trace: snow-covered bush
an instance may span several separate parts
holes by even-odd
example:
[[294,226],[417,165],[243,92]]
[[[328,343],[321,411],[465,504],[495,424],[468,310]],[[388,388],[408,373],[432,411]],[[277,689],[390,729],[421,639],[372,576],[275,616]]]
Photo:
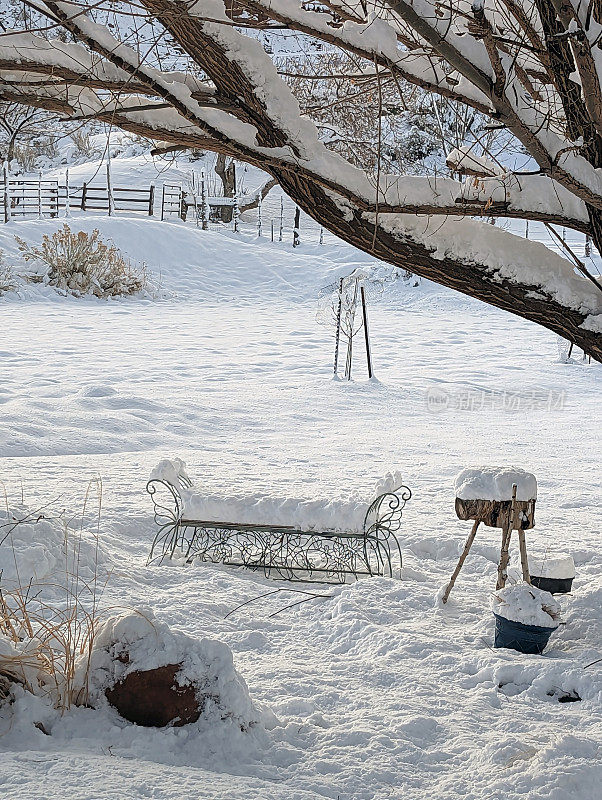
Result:
[[32,246],[19,237],[15,237],[20,251],[25,261],[41,262],[46,269],[45,278],[48,284],[78,296],[90,294],[100,297],[130,295],[141,291],[147,282],[144,268],[139,269],[132,266],[115,245],[104,243],[100,238],[99,230],[95,229],[89,234],[83,231],[75,232],[65,223],[62,228],[50,236],[45,234],[40,247]]
[[6,264],[2,250],[0,250],[0,295],[15,288],[16,284],[15,276],[10,265]]
[[93,156],[97,153],[97,148],[93,137],[93,133],[91,129],[87,127],[81,126],[71,132],[70,137],[74,144],[77,154],[89,158]]
[[90,653],[99,623],[98,601],[107,577],[102,562],[106,560],[98,541],[98,530],[88,533],[81,528],[74,530],[61,518],[50,518],[39,512],[19,507],[0,511],[0,674],[21,685],[33,694],[49,697],[57,709],[64,710],[81,700],[82,688],[74,683],[76,663]]

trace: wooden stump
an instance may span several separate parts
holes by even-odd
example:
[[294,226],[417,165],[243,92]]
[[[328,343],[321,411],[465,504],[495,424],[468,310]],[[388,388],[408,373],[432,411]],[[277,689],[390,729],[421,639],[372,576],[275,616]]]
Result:
[[[503,501],[485,500],[480,499],[468,500],[456,497],[455,508],[457,516],[460,520],[478,520],[489,527],[506,528],[512,515],[512,500]],[[533,528],[535,523],[535,499],[525,501],[516,500],[516,511],[520,525],[519,529],[525,530]]]

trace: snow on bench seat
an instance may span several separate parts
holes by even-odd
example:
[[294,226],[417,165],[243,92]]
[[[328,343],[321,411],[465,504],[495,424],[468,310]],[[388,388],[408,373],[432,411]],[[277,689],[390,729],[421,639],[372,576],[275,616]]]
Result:
[[189,521],[223,522],[272,527],[287,527],[301,531],[326,531],[356,533],[362,533],[367,508],[372,499],[398,488],[402,482],[400,473],[389,473],[376,484],[372,498],[362,498],[353,494],[347,499],[317,499],[311,500],[260,494],[238,495],[224,495],[210,494],[190,484],[184,463],[180,459],[162,460],[152,472],[149,480],[163,480],[179,488],[183,503],[182,519]]

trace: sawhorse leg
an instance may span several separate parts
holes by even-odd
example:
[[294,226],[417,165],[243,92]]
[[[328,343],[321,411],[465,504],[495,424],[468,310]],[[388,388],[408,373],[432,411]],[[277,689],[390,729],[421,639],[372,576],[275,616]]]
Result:
[[447,586],[444,594],[441,601],[446,604],[450,593],[460,572],[464,562],[472,545],[476,535],[480,520],[475,520],[471,531],[466,541],[464,548],[454,572]]
[[509,548],[512,530],[510,522],[506,527],[502,529],[502,541],[499,564],[498,565],[498,575],[496,587],[496,591],[505,587],[507,576],[507,570],[509,559]]

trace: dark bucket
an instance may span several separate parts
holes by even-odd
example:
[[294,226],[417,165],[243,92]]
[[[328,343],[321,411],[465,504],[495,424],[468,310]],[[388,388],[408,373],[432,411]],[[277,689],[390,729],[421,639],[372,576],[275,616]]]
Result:
[[542,590],[547,591],[553,594],[570,593],[572,586],[573,578],[558,578],[540,577],[531,575],[530,578],[532,585]]
[[529,625],[507,619],[494,613],[496,623],[494,647],[499,648],[510,648],[526,654],[542,654],[552,633],[556,628]]

